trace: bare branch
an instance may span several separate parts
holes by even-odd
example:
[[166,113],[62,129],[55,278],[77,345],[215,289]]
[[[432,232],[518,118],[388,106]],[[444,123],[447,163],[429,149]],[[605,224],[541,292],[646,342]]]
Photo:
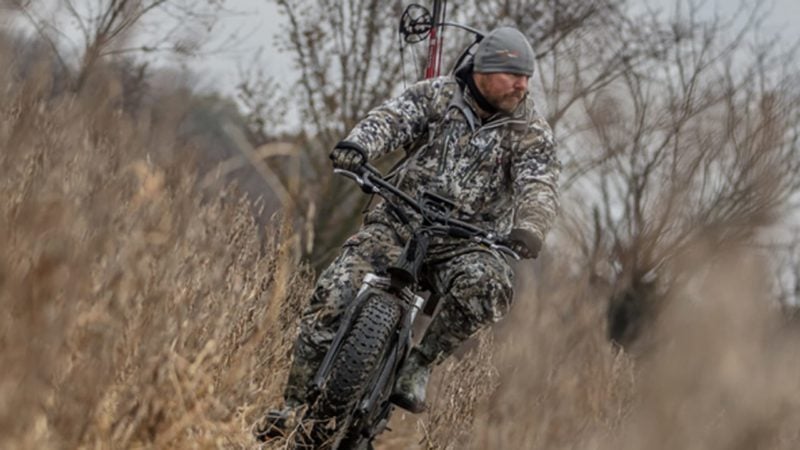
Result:
[[62,68],[69,74],[69,68],[66,63],[61,54],[56,43],[46,32],[47,27],[44,21],[35,16],[30,10],[28,3],[20,0],[8,0],[14,8],[20,11],[37,32],[40,37],[47,43]]

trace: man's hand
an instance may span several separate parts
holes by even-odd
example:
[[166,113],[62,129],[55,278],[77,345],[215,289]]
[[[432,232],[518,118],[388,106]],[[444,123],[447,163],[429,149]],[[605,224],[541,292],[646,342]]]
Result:
[[367,162],[366,152],[361,148],[355,144],[347,142],[340,142],[330,154],[330,158],[332,161],[334,168],[357,173],[362,166]]
[[538,236],[529,230],[518,228],[514,228],[510,233],[508,237],[509,243],[511,248],[524,259],[535,259],[538,255],[542,247],[542,243]]

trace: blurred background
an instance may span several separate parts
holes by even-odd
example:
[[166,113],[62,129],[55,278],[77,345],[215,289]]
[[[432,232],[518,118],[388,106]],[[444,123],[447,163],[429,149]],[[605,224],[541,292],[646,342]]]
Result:
[[[402,44],[397,29],[406,3],[359,0],[0,0],[0,367],[0,448],[256,448],[248,428],[281,394],[297,319],[316,276],[360,223],[366,196],[330,171],[328,152],[367,111],[422,77],[428,43]],[[537,69],[531,82],[537,104],[554,129],[564,169],[561,180],[562,212],[539,260],[517,264],[516,304],[506,320],[476,338],[435,372],[431,409],[418,417],[399,413],[379,448],[790,449],[799,445],[798,308],[800,289],[799,150],[800,88],[797,61],[799,3],[790,0],[733,2],[609,0],[575,1],[470,0],[447,5],[447,20],[484,30],[513,24],[529,36],[537,55]],[[472,36],[450,28],[445,33],[444,69],[449,70]],[[377,164],[386,170],[398,156],[392,154]]]

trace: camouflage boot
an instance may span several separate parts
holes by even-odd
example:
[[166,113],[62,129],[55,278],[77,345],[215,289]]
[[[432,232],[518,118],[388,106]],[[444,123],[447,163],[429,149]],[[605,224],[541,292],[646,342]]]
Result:
[[415,349],[413,349],[406,360],[398,373],[395,383],[391,398],[392,403],[412,413],[420,413],[426,409],[425,401],[427,385],[431,372],[431,362]]

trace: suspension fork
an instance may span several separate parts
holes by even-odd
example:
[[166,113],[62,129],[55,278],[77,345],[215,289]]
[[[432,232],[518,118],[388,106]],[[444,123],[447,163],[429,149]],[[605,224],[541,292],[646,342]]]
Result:
[[374,295],[385,295],[384,290],[378,287],[383,284],[388,284],[388,279],[372,274],[367,274],[358,293],[355,298],[348,306],[342,318],[336,333],[326,354],[316,374],[311,383],[309,395],[311,399],[315,399],[323,389],[327,378],[330,372],[334,358],[338,353],[346,337],[351,330],[354,318],[356,314],[367,299]]

